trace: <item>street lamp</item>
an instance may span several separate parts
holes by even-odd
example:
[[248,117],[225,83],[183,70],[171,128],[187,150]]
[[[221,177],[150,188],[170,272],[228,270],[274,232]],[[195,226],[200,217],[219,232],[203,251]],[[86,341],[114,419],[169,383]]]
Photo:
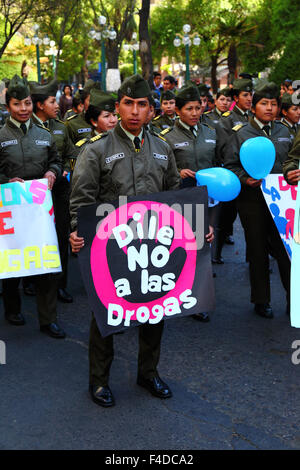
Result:
[[39,84],[41,81],[41,75],[40,56],[40,52],[39,48],[42,44],[47,45],[49,45],[50,41],[50,40],[47,34],[46,34],[44,38],[42,39],[38,36],[39,26],[38,24],[34,24],[33,28],[34,34],[35,35],[31,38],[27,36],[25,37],[24,42],[25,46],[30,46],[32,43],[36,48],[37,72],[38,80]]
[[186,72],[185,79],[186,81],[190,79],[190,74],[189,67],[190,69],[189,60],[189,49],[192,44],[196,46],[200,45],[201,40],[198,33],[196,32],[192,34],[188,34],[191,32],[191,27],[188,23],[183,26],[183,36],[181,33],[177,33],[173,43],[175,47],[179,47],[182,43],[185,47],[186,68]]
[[[49,43],[50,47],[49,49],[45,51],[45,55],[48,56],[52,55],[53,75],[54,74],[55,76],[56,66],[56,57],[58,53],[58,49],[56,47],[55,41],[51,40],[51,42],[49,39]],[[61,49],[60,52],[62,52]]]
[[131,50],[133,53],[133,62],[134,74],[138,73],[137,72],[137,56],[136,54],[139,49],[139,44],[137,41],[137,34],[135,31],[132,35],[132,38],[130,43],[128,44],[124,44],[123,47],[125,51],[127,51]]
[[88,34],[90,38],[99,41],[101,40],[101,84],[102,90],[106,91],[106,58],[105,43],[105,39],[115,40],[117,36],[117,32],[115,31],[113,27],[108,28],[106,24],[107,20],[105,16],[100,15],[98,19],[99,26],[101,31],[96,31],[94,27],[91,28]]

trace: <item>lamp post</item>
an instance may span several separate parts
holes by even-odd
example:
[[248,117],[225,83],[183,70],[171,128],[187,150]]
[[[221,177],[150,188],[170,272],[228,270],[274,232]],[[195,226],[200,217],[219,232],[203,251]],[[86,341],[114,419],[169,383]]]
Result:
[[101,40],[101,84],[102,90],[106,91],[106,58],[105,41],[106,39],[115,40],[117,35],[117,34],[113,27],[108,28],[106,24],[107,20],[105,16],[99,15],[98,22],[100,27],[100,31],[97,31],[92,27],[88,35],[92,39],[99,41]]
[[27,36],[25,37],[24,42],[25,46],[30,46],[31,44],[35,45],[36,49],[37,70],[37,75],[38,81],[40,84],[41,80],[41,76],[40,55],[40,51],[39,46],[43,44],[47,46],[50,42],[50,40],[47,34],[46,34],[44,38],[42,39],[38,36],[39,26],[40,25],[36,24],[33,27],[34,32],[34,36],[31,38]]
[[137,41],[137,34],[135,31],[132,35],[132,38],[130,43],[128,44],[124,44],[123,47],[125,51],[127,51],[131,50],[133,53],[133,69],[135,75],[137,72],[137,56],[136,54],[139,49],[139,44]]
[[[55,41],[51,40],[49,46],[50,44],[50,48],[49,49],[45,51],[45,55],[48,56],[52,55],[53,76],[54,75],[55,77],[56,65],[56,58],[58,51],[58,50],[56,47]],[[60,52],[62,52],[61,49]]]
[[185,52],[186,70],[185,79],[186,81],[190,79],[190,73],[189,68],[190,70],[189,55],[189,49],[192,44],[196,46],[200,45],[201,40],[198,33],[197,32],[190,34],[189,34],[191,30],[191,26],[189,24],[185,24],[183,27],[183,33],[185,34],[177,33],[173,43],[175,47],[179,47],[182,43],[185,47]]

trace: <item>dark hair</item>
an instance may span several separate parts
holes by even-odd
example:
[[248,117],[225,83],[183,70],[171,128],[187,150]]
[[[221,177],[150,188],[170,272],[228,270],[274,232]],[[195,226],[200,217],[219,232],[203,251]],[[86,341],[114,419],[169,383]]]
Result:
[[201,106],[201,103],[200,98],[196,100],[185,100],[185,99],[180,97],[176,97],[175,102],[176,100],[176,106],[179,110],[190,101],[198,101]]
[[225,93],[221,90],[219,91],[218,91],[216,95],[216,99],[220,99],[218,98],[223,95],[223,96],[228,97],[232,99],[232,93],[227,94],[223,94]]
[[33,104],[33,112],[36,113],[37,109],[37,104],[38,102],[43,103],[48,99],[50,95],[47,96],[38,94],[32,94],[31,96]]
[[69,87],[71,94],[72,96],[72,89],[71,85],[67,84],[65,84],[63,88],[63,94],[65,92],[65,88],[68,87]]
[[103,110],[100,109],[90,104],[84,116],[86,121],[90,124],[92,124],[91,121],[92,120],[96,121]]
[[72,102],[72,108],[78,109],[77,108],[82,102],[82,101],[81,97],[78,97],[74,96]]
[[153,78],[154,78],[158,76],[162,77],[161,76],[161,73],[159,72],[153,72]]
[[257,103],[263,99],[276,99],[278,106],[280,106],[281,101],[279,97],[273,97],[271,98],[265,97],[257,93],[254,93],[252,100],[252,108],[256,109],[255,108]]
[[[293,106],[295,106],[293,103],[281,103],[280,115],[283,117],[285,116],[282,113],[283,110],[287,112],[288,112],[289,109]],[[299,105],[296,105],[296,107],[297,106]]]
[[168,75],[164,77],[163,81],[167,80],[172,84],[176,84],[176,80],[172,75]]

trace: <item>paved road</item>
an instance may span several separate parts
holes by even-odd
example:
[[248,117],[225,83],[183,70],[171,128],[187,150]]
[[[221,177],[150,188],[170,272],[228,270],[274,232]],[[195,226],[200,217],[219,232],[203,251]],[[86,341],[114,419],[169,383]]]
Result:
[[236,245],[224,248],[225,265],[216,267],[216,289],[217,307],[208,324],[199,323],[189,317],[167,320],[165,329],[159,374],[172,386],[173,398],[163,401],[153,397],[136,385],[137,331],[133,329],[115,338],[115,360],[112,367],[110,384],[116,399],[116,407],[109,409],[98,407],[90,399],[87,391],[88,369],[88,342],[90,314],[76,259],[72,258],[70,269],[71,278],[70,290],[76,300],[72,305],[59,304],[59,321],[68,333],[67,340],[55,340],[39,333],[35,310],[35,299],[24,297],[23,311],[27,320],[25,327],[12,327],[0,317],[0,339],[7,343],[7,365],[0,365],[0,449],[150,449],[300,449],[299,412],[299,383],[300,365],[293,365],[291,359],[292,352],[291,345],[294,340],[300,340],[300,331],[290,327],[285,311],[285,296],[279,280],[277,267],[272,261],[272,302],[275,318],[268,320],[256,316],[249,301],[248,275],[242,231],[238,223],[235,230]]

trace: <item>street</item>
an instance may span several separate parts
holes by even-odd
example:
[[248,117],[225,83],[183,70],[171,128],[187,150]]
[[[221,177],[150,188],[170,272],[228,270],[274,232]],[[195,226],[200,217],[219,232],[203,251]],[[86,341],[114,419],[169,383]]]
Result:
[[299,415],[300,409],[298,398],[300,366],[292,363],[292,343],[300,338],[300,331],[291,327],[285,312],[285,294],[281,285],[275,260],[271,260],[272,305],[275,319],[265,319],[255,315],[249,301],[250,293],[243,232],[240,223],[235,222],[235,246],[225,246],[223,253],[225,264],[214,266],[216,291],[216,308],[209,323],[200,323],[189,317],[166,320],[159,368],[160,376],[171,386],[173,397],[164,401],[151,396],[146,390],[136,385],[137,353],[137,332],[134,328],[121,335],[115,336],[115,358],[111,371],[110,385],[116,400],[116,406],[110,409],[99,407],[91,401],[88,391],[88,347],[90,311],[82,282],[77,259],[71,256],[68,289],[74,297],[74,304],[58,304],[59,323],[67,332],[67,340],[56,340],[44,335],[39,331],[34,297],[23,297],[23,312],[27,321],[25,326],[17,327],[6,324],[2,312],[0,320],[0,339],[6,343],[6,365],[0,365],[0,449],[56,449],[155,450],[159,449],[180,450],[208,449],[213,450],[300,449]]

